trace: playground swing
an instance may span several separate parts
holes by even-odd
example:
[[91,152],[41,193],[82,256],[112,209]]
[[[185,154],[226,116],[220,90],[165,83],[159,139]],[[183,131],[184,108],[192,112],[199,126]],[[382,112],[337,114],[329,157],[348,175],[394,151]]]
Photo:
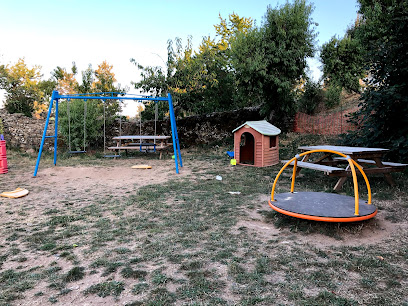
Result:
[[71,154],[86,153],[86,126],[87,106],[87,102],[88,101],[84,100],[84,111],[83,130],[84,128],[83,135],[83,150],[72,150],[71,145],[71,127],[70,120],[71,122],[70,113],[70,99],[67,99],[67,105],[68,133],[68,152],[66,153]]
[[[84,100],[84,101],[91,100],[118,100],[117,96],[112,95],[117,94],[122,95],[119,100],[148,101],[152,101],[157,102],[164,101],[168,103],[169,107],[169,112],[171,132],[171,136],[161,136],[160,139],[172,138],[173,153],[176,173],[179,174],[179,167],[183,167],[180,149],[179,137],[177,131],[175,115],[173,105],[171,93],[164,97],[139,96],[135,95],[120,93],[108,93],[113,96],[106,96],[107,93],[86,93],[78,94],[62,95],[57,91],[53,91],[50,101],[39,150],[33,176],[36,177],[38,172],[41,157],[45,142],[45,140],[51,138],[54,142],[54,166],[57,162],[58,128],[58,108],[59,100],[64,99],[68,101],[71,99]],[[53,135],[47,135],[48,128],[54,106],[55,106],[54,119],[55,123]],[[84,106],[84,150],[80,151],[72,151],[75,152],[85,152],[86,138],[86,103]],[[130,137],[128,136],[121,136],[121,138],[126,137]],[[69,131],[71,128],[69,125]]]

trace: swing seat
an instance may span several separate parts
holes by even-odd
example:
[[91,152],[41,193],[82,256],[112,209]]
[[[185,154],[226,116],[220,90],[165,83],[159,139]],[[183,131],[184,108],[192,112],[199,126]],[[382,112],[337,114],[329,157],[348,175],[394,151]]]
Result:
[[4,197],[13,198],[19,198],[27,195],[30,192],[26,189],[18,188],[13,191],[7,192],[5,192],[1,193],[0,196]]
[[145,165],[146,164],[142,165],[136,165],[130,167],[133,169],[149,169],[153,168],[149,165]]
[[85,153],[88,151],[69,151],[66,153],[71,154]]

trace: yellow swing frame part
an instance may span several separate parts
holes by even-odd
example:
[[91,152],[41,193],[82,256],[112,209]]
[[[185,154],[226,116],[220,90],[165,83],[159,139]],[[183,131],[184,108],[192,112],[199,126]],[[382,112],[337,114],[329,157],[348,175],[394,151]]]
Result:
[[[359,198],[357,178],[355,167],[358,169],[364,178],[367,187],[368,195],[368,200],[366,204],[371,205],[371,188],[367,177],[361,166],[350,157],[342,153],[336,151],[323,149],[324,150],[311,150],[297,155],[287,162],[278,173],[273,184],[271,193],[271,197],[268,203],[272,209],[276,210],[276,211],[293,217],[316,221],[335,222],[352,222],[366,220],[372,218],[377,214],[377,210],[368,215],[361,216],[359,213]],[[350,167],[353,179],[354,189],[354,217],[349,217],[339,218],[320,216],[307,215],[289,211],[280,208],[275,205],[276,201],[274,196],[277,182],[283,171],[293,162],[293,172],[290,193],[294,193],[294,189],[297,167],[297,162],[300,157],[314,153],[318,153],[319,152],[330,153],[339,155],[346,158]]]

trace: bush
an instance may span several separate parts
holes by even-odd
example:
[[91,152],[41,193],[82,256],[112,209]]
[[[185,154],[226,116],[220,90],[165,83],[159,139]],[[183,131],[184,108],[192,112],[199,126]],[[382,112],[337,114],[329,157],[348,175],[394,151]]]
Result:
[[[59,126],[60,132],[63,136],[66,144],[73,151],[79,151],[86,150],[86,148],[90,146],[94,147],[100,138],[103,137],[103,106],[99,105],[98,100],[90,100],[85,102],[84,100],[72,100],[68,102],[66,101],[61,102],[59,108]],[[84,131],[84,123],[85,107],[86,109],[85,132]],[[84,137],[85,139],[85,145],[84,142]]]
[[21,113],[28,117],[32,117],[32,114],[34,110],[34,101],[38,100],[39,98],[34,91],[27,89],[18,87],[14,89],[10,89],[6,94],[5,107],[10,114],[15,113]]
[[155,102],[151,101],[153,102],[147,103],[145,104],[145,108],[143,112],[141,112],[141,117],[143,121],[146,120],[153,120],[155,119],[156,111],[156,103],[157,103],[157,119],[159,120],[163,120],[168,113],[169,111],[169,107],[168,103],[164,101],[160,102]]
[[325,100],[325,106],[329,109],[339,105],[340,103],[340,99],[342,91],[342,87],[337,85],[331,84],[333,85],[329,85],[326,91]]
[[298,110],[302,112],[306,113],[310,115],[314,114],[319,104],[321,104],[324,98],[324,93],[320,84],[311,80],[308,80],[304,88],[304,92],[299,100],[298,105]]

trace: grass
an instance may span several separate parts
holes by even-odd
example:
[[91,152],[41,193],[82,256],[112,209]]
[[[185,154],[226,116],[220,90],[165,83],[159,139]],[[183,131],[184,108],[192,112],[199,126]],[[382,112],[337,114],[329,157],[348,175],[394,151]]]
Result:
[[[207,148],[187,149],[183,157],[190,174],[161,183],[139,187],[119,197],[109,195],[110,185],[106,186],[107,192],[92,195],[91,199],[84,197],[93,190],[84,185],[84,191],[75,191],[75,198],[57,198],[45,205],[40,201],[20,202],[20,206],[10,206],[8,200],[0,200],[0,208],[3,216],[1,229],[2,243],[0,247],[0,304],[18,304],[24,299],[57,303],[74,294],[75,285],[86,283],[79,290],[82,299],[88,302],[97,297],[106,299],[107,303],[133,305],[170,305],[175,304],[204,305],[260,305],[283,304],[310,305],[355,305],[359,304],[382,305],[407,305],[408,253],[407,243],[408,195],[404,187],[408,182],[407,173],[393,174],[399,184],[394,188],[386,186],[381,178],[370,178],[375,202],[388,224],[396,227],[392,234],[366,243],[366,235],[381,235],[383,225],[376,219],[352,224],[321,223],[287,217],[270,210],[266,200],[280,165],[266,168],[229,167],[224,148]],[[330,192],[336,180],[312,171],[304,171],[304,175],[298,178],[295,189]],[[282,139],[281,159],[291,158],[299,145],[330,143],[335,139],[286,135]],[[107,166],[109,162],[90,156],[60,158],[62,165]],[[10,152],[10,168],[32,167],[35,159],[18,152]],[[282,177],[276,192],[287,192],[291,186],[288,178]],[[34,193],[50,192],[52,186],[40,186],[30,183]],[[13,174],[6,187],[23,181],[19,174]],[[346,194],[352,194],[352,185],[348,182],[342,191]],[[45,167],[52,164],[51,157],[46,155],[44,161]],[[240,191],[240,195],[230,195],[228,191]],[[222,182],[215,179],[216,175],[222,176]],[[365,190],[362,182],[359,190]],[[349,244],[349,239],[358,242]]]

